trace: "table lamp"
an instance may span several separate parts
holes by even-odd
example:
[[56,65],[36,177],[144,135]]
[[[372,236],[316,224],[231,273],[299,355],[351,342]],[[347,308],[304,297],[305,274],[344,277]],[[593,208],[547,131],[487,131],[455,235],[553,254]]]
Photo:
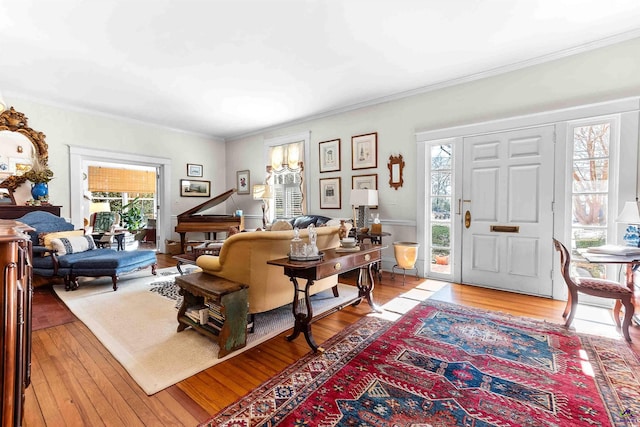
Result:
[[616,218],[616,222],[627,224],[629,225],[623,238],[623,239],[627,245],[639,247],[640,245],[640,237],[637,225],[640,224],[640,211],[637,201],[626,201],[621,214]]
[[271,186],[266,184],[258,184],[253,186],[252,191],[254,201],[255,200],[262,200],[263,204],[262,203],[263,223],[263,228],[266,229],[269,209],[269,202],[273,195],[271,190]]
[[[353,206],[354,212],[355,223],[358,229],[365,227],[365,221],[368,215],[368,210],[370,206],[378,206],[378,191],[369,189],[352,189],[350,196],[350,204]],[[356,218],[355,214],[355,207],[358,206],[358,214]]]

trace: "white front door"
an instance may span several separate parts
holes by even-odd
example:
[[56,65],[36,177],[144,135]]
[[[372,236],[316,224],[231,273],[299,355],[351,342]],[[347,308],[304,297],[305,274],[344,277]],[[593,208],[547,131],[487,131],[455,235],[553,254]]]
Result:
[[545,126],[464,138],[463,143],[464,158],[462,218],[462,282],[482,286],[534,295],[552,296],[552,282],[551,275],[553,255],[552,241],[553,223],[552,209],[554,177],[554,126]]

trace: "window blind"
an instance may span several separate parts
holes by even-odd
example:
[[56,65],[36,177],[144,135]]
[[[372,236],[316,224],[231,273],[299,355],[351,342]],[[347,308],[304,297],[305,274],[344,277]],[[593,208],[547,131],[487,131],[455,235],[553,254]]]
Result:
[[94,192],[111,192],[134,193],[156,193],[156,171],[150,171],[112,168],[95,166],[89,166],[88,171],[88,181],[89,191]]

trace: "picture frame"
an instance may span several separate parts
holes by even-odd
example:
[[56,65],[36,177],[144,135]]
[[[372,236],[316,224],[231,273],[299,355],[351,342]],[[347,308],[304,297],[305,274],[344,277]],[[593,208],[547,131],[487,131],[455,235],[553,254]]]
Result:
[[237,194],[241,195],[244,194],[250,194],[250,171],[248,170],[236,171],[236,182]]
[[193,164],[187,163],[187,176],[190,177],[203,177],[203,165],[197,164]]
[[[352,189],[371,189],[378,190],[378,174],[366,174],[364,175],[356,175],[352,176]],[[379,206],[370,206],[369,209],[377,209]]]
[[319,171],[320,173],[341,171],[341,139],[333,139],[335,140],[324,141],[319,143]]
[[320,209],[341,209],[341,179],[339,176],[334,178],[324,178],[319,180],[320,190]]
[[356,175],[352,176],[352,189],[371,189],[378,190],[378,174],[366,174],[364,175]]
[[353,136],[352,137],[352,170],[372,168],[377,168],[377,150],[378,146],[377,141],[377,132]]
[[192,180],[180,179],[180,197],[210,197],[210,192],[211,182],[202,180]]

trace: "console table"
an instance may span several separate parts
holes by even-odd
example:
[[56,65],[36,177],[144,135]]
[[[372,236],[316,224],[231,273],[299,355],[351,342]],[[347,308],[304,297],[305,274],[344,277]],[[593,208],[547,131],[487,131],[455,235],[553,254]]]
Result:
[[[323,249],[323,258],[318,261],[292,261],[288,257],[267,261],[268,264],[283,267],[285,275],[289,277],[294,287],[293,308],[293,313],[295,321],[292,334],[286,337],[290,342],[303,333],[308,344],[314,352],[325,351],[314,342],[310,325],[317,320],[343,308],[348,305],[358,305],[362,299],[366,299],[371,308],[378,313],[382,311],[373,301],[374,278],[372,268],[381,258],[381,251],[386,247],[376,244],[360,244],[360,251],[350,252],[342,252],[338,249]],[[338,306],[314,318],[309,292],[315,281],[337,274],[348,272],[359,268],[359,273],[357,281],[358,296],[354,299]],[[298,278],[306,280],[306,284],[302,290],[298,283]],[[304,293],[304,304],[300,303],[298,297],[300,293]]]

